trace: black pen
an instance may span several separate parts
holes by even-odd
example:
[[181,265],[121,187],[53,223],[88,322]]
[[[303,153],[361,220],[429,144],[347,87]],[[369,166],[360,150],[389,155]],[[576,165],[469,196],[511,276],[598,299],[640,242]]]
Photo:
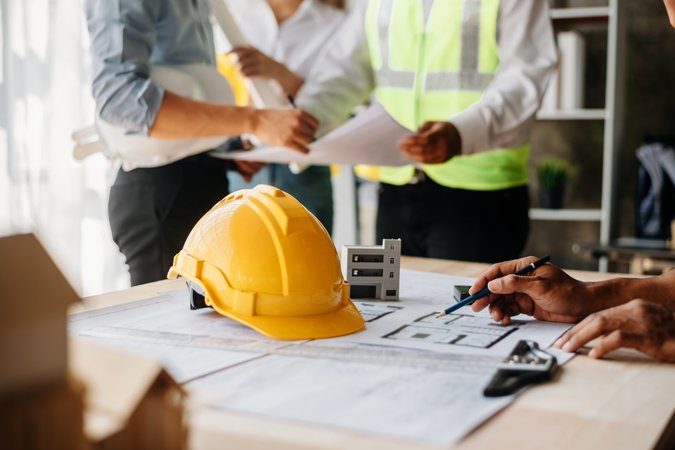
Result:
[[297,109],[297,105],[295,103],[293,96],[291,94],[287,94],[287,98],[291,106],[295,109]]
[[[464,306],[472,304],[475,300],[491,294],[487,286],[480,291],[453,305],[438,313],[437,318],[445,316],[459,309]],[[525,275],[533,271],[550,260],[550,256],[544,256],[513,273],[516,275]]]

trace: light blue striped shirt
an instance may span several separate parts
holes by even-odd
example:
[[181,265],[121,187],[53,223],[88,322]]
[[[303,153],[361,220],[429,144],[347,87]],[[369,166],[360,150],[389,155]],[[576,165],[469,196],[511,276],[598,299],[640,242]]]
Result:
[[164,89],[149,79],[150,65],[171,65],[197,63],[215,65],[215,53],[211,25],[209,21],[210,7],[208,0],[86,0],[86,15],[91,41],[93,83],[92,88],[97,114],[106,121],[123,127],[133,134],[147,135],[156,117],[163,99]]

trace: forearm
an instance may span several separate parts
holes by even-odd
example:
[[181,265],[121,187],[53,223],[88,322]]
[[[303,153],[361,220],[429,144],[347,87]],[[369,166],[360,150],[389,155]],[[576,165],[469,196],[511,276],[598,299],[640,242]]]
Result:
[[150,137],[161,139],[177,139],[197,137],[222,136],[250,133],[255,133],[256,110],[228,105],[220,105],[196,101],[173,94],[167,91],[161,105],[155,121],[150,130]]
[[291,95],[292,97],[296,97],[298,92],[304,83],[304,79],[299,76],[284,66],[282,64],[282,69],[276,79],[282,87],[285,93]]
[[604,281],[591,283],[587,283],[590,299],[590,303],[595,311],[624,304],[634,299],[642,299],[646,301],[659,304],[675,312],[675,270],[670,271],[657,277],[645,278],[620,278]]

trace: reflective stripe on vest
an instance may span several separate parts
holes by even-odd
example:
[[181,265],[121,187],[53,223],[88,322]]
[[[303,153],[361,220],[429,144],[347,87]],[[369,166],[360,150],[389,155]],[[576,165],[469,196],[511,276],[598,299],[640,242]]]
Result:
[[[446,120],[477,102],[492,79],[499,63],[496,35],[500,0],[371,0],[366,18],[366,29],[371,61],[377,80],[376,97],[399,123],[414,130],[427,120]],[[499,149],[467,156],[458,156],[443,164],[424,165],[424,171],[437,183],[450,187],[477,190],[493,190],[527,184],[528,147],[517,149]],[[387,183],[401,185],[410,181],[414,171],[413,166],[376,168],[376,178]],[[357,167],[357,174],[364,175],[364,170]]]

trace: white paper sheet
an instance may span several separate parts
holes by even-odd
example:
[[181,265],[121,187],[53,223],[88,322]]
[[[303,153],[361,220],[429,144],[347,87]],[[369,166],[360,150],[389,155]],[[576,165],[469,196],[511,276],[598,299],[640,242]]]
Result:
[[447,307],[454,302],[453,295],[453,289],[455,285],[473,285],[474,279],[466,277],[460,277],[429,272],[401,269],[400,280],[400,294],[399,298],[400,302],[413,302],[416,304],[421,304],[443,306]]
[[250,151],[226,152],[212,152],[211,155],[226,159],[235,159],[276,163],[287,163],[294,162],[302,164],[327,165],[332,164],[366,164],[386,166],[399,166],[413,163],[398,148],[398,143],[405,137],[411,135],[411,131],[401,126],[390,117],[379,103],[375,103],[366,110],[344,124],[310,145],[310,153],[306,155],[283,147],[264,147],[256,148]]
[[[474,280],[469,278],[402,269],[400,277],[400,302],[377,302],[380,308],[390,305],[400,308],[369,322],[367,328],[362,332],[334,339],[336,340],[363,344],[393,346],[464,355],[486,355],[506,357],[520,339],[535,340],[544,350],[548,347],[572,325],[568,324],[541,322],[524,315],[514,317],[514,325],[504,326],[492,321],[487,309],[475,314],[469,305],[446,317],[436,319],[436,312],[454,302],[452,294],[455,285],[471,285]],[[374,303],[370,301],[355,301],[357,307],[362,308],[362,304],[370,305]],[[372,311],[372,307],[368,306],[366,311]]]
[[[450,315],[440,318],[435,318],[439,308],[408,302],[400,309],[368,323],[367,328],[362,332],[333,339],[334,340],[373,345],[400,347],[461,355],[487,355],[504,357],[508,355],[520,339],[534,340],[544,349],[548,347],[569,328],[569,324],[550,323],[537,321],[525,316],[518,316],[511,325],[505,326],[494,322],[485,310],[474,314],[469,307],[465,307]],[[355,301],[358,308],[361,302]]]
[[250,347],[261,339],[259,334],[233,321],[226,319],[210,310],[189,311],[187,292],[182,290],[140,301],[73,315],[69,317],[69,332],[86,339],[91,339],[101,344],[151,357],[159,361],[174,378],[177,382],[182,383],[227,367],[257,358],[266,353],[257,351],[227,350],[216,345],[210,346],[186,345],[190,333],[202,329],[202,335],[225,336],[240,343],[240,348]]
[[482,388],[489,380],[491,373],[488,369],[481,373],[437,370],[414,366],[385,366],[377,364],[343,361],[338,363],[329,360],[274,356],[269,356],[186,384],[190,395],[202,402],[221,408],[335,427],[341,427],[362,432],[438,444],[453,444],[482,422],[511,402],[512,397],[488,398],[482,397]]
[[173,345],[165,343],[140,342],[133,340],[89,336],[85,333],[81,338],[95,341],[98,344],[102,344],[120,350],[145,356],[150,357],[161,363],[168,373],[173,377],[175,381],[182,384],[195,379],[247,361],[259,358],[261,354]]

